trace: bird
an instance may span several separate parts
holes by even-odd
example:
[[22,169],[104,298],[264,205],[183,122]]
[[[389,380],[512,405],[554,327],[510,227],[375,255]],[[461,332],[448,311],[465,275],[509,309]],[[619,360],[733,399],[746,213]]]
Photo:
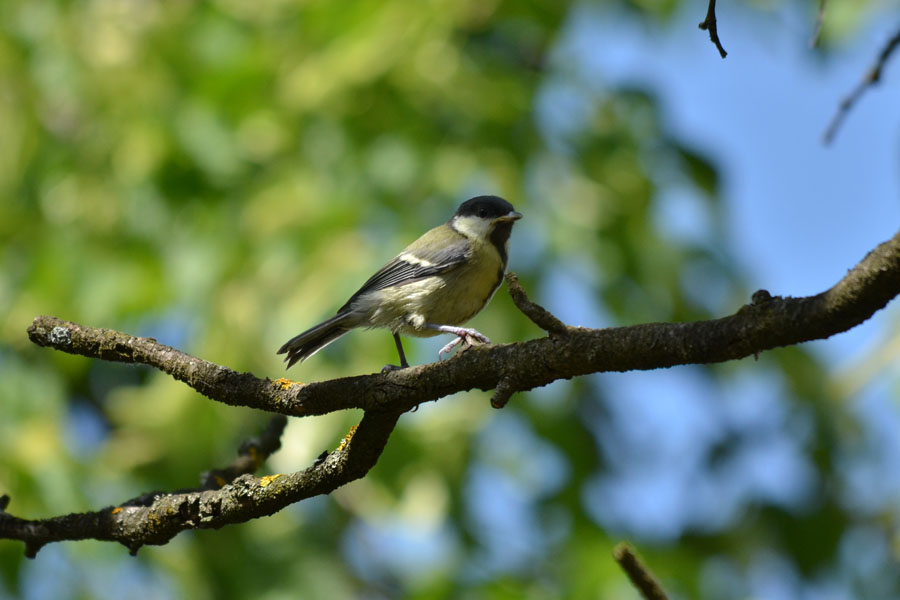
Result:
[[385,328],[392,332],[401,365],[386,364],[382,372],[409,367],[399,335],[429,337],[445,333],[457,336],[438,352],[439,361],[459,344],[490,343],[489,339],[475,329],[460,327],[487,306],[502,281],[507,266],[509,241],[513,224],[522,217],[509,202],[497,196],[485,195],[466,199],[447,222],[428,231],[408,246],[367,280],[332,317],[288,340],[276,353],[286,355],[287,368],[305,360],[355,328]]

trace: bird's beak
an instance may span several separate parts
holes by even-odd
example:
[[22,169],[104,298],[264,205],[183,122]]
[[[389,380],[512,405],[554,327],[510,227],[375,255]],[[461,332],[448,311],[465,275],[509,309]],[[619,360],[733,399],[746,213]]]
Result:
[[512,211],[507,214],[497,218],[493,221],[496,223],[501,222],[509,222],[518,220],[522,218],[522,214],[516,211]]

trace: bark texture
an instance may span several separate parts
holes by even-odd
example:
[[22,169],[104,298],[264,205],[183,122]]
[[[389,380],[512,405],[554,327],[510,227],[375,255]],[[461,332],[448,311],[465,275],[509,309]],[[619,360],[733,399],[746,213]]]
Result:
[[324,494],[366,474],[377,461],[400,415],[424,402],[474,388],[496,391],[491,404],[501,408],[514,393],[590,373],[654,369],[686,364],[716,363],[755,355],[773,348],[826,338],[860,324],[900,293],[900,233],[877,247],[833,287],[817,295],[798,298],[772,296],[763,289],[755,293],[751,302],[725,318],[687,323],[656,323],[605,329],[570,327],[527,298],[513,273],[506,278],[516,306],[549,335],[519,343],[473,347],[446,361],[389,372],[305,384],[255,377],[189,355],[153,340],[106,329],[88,327],[49,316],[39,316],[28,329],[29,338],[36,344],[73,354],[111,361],[146,364],[171,375],[211,399],[235,406],[246,406],[286,416],[312,416],[353,408],[365,410],[363,418],[336,450],[321,457],[315,464],[295,473],[256,477],[252,473],[275,448],[285,422],[277,417],[258,441],[246,445],[236,463],[206,475],[202,488],[166,493],[152,493],[94,512],[34,520],[21,519],[7,512],[9,496],[0,496],[0,538],[25,541],[26,555],[33,556],[46,543],[64,540],[96,539],[121,542],[134,553],[144,544],[164,544],[182,530],[217,527],[275,513],[290,504],[318,494]]

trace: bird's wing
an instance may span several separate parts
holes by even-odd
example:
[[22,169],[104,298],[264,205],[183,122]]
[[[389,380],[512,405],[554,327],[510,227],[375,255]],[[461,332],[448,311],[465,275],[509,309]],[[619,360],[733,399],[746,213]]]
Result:
[[349,308],[355,300],[365,293],[404,284],[453,269],[471,255],[471,246],[468,240],[461,237],[459,240],[432,251],[424,250],[417,248],[418,243],[411,246],[383,267],[365,282],[359,290],[339,309],[338,314]]

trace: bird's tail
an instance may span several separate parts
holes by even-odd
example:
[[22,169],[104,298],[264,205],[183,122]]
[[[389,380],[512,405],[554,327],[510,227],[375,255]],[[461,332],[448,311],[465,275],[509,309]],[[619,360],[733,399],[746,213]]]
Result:
[[302,361],[310,357],[318,351],[345,334],[353,328],[354,320],[352,313],[339,313],[339,314],[299,334],[288,341],[278,350],[278,354],[287,354],[285,360],[288,369],[297,362]]

